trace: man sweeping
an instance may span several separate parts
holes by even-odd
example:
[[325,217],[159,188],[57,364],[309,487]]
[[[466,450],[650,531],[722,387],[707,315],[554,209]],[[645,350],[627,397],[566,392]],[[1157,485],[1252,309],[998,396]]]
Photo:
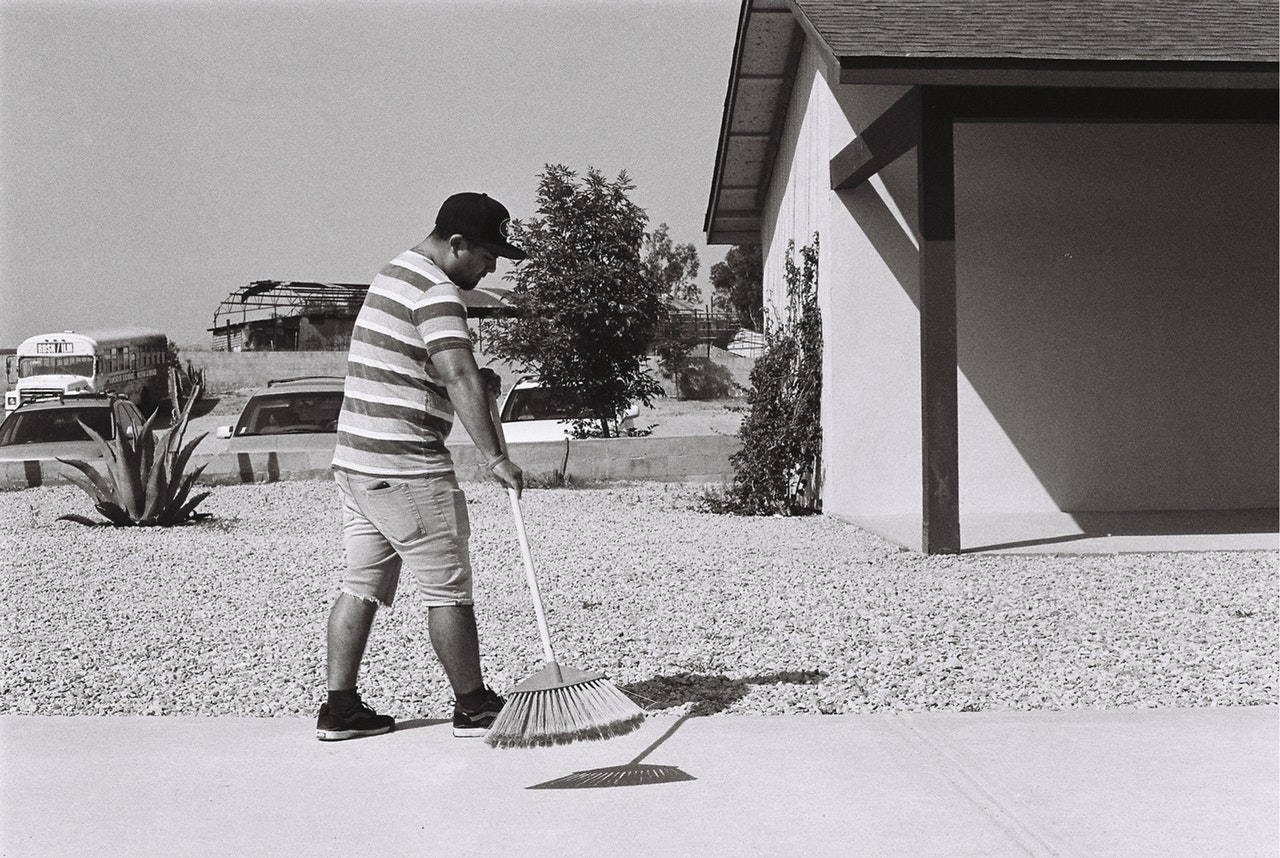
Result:
[[491,415],[485,377],[475,362],[461,291],[470,290],[495,269],[497,256],[521,261],[527,254],[507,241],[508,210],[485,194],[459,193],[443,201],[433,230],[422,242],[393,260],[374,278],[354,325],[333,465],[341,499],[346,571],[327,625],[327,700],[319,709],[316,737],[329,742],[393,731],[396,721],[364,704],[357,690],[358,673],[377,608],[393,605],[402,568],[408,570],[429,607],[429,638],[455,695],[452,732],[459,737],[483,737],[505,702],[483,682],[472,594],[468,513],[445,441],[457,414],[497,482],[518,493],[523,489],[522,470],[504,455]]

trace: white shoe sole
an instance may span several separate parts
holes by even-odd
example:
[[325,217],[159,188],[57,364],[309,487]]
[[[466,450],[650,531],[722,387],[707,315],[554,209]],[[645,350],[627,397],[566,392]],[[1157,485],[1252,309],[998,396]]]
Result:
[[337,741],[360,737],[382,735],[391,732],[394,728],[390,726],[372,730],[326,730],[316,729],[316,737],[322,741]]

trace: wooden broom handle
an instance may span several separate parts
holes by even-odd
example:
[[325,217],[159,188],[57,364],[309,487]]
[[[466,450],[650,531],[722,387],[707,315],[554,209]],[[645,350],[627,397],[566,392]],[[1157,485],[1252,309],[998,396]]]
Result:
[[[546,661],[555,665],[556,661],[550,638],[548,627],[537,581],[517,491],[513,487],[507,489],[527,580],[531,594]],[[501,450],[505,455],[508,450],[499,414],[496,394],[490,393],[489,398],[490,413]]]
[[550,638],[544,610],[540,595],[518,497],[515,489],[507,488],[527,579],[531,593],[544,651],[546,661],[554,664],[556,660]]

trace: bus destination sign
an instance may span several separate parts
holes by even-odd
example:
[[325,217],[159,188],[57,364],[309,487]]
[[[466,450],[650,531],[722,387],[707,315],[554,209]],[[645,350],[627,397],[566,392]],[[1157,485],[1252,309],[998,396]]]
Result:
[[37,342],[35,350],[37,354],[68,354],[74,352],[74,343],[65,342]]

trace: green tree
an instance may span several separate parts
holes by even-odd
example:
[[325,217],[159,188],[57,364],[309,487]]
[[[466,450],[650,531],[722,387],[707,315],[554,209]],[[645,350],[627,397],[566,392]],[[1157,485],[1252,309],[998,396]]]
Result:
[[763,272],[761,250],[758,245],[736,245],[727,252],[725,260],[712,266],[710,274],[713,308],[734,314],[742,327],[755,331],[761,331],[763,327]]
[[[697,304],[701,302],[701,290],[694,281],[700,265],[696,249],[692,244],[676,244],[670,239],[668,225],[664,223],[645,236],[643,265],[646,276],[662,296],[678,298]],[[696,333],[679,313],[668,313],[656,330],[652,348],[663,373],[672,379],[677,397],[684,398],[684,377],[688,371],[689,357],[696,342]]]
[[526,250],[528,258],[506,277],[514,283],[511,299],[518,316],[493,325],[491,349],[560,394],[563,407],[588,410],[594,418],[577,426],[581,434],[610,436],[616,416],[635,400],[648,405],[661,389],[644,364],[656,331],[668,313],[657,285],[645,273],[640,252],[648,217],[627,196],[634,187],[624,171],[612,183],[592,167],[583,178],[563,165],[546,165],[539,182],[536,217],[511,222],[512,241]]
[[702,300],[701,289],[694,281],[698,273],[700,265],[696,249],[692,243],[676,244],[670,238],[668,225],[664,223],[645,236],[643,248],[643,263],[646,276],[659,285],[665,295],[700,304]]

